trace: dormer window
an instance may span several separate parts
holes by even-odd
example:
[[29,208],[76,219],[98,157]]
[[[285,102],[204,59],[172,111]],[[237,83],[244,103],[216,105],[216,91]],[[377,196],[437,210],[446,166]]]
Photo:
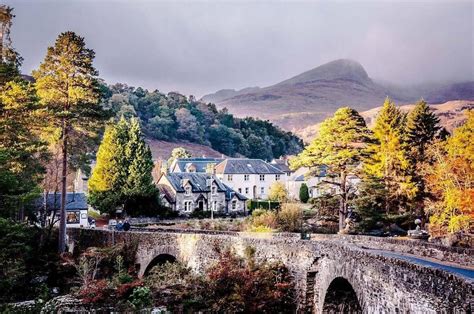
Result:
[[212,194],[215,195],[217,194],[217,187],[216,186],[212,186],[211,191]]
[[191,195],[192,190],[191,186],[186,186],[185,189],[185,195]]

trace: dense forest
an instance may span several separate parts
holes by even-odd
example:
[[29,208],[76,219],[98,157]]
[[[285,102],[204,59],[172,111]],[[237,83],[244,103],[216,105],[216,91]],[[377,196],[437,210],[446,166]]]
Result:
[[225,109],[218,110],[214,104],[201,102],[192,96],[187,97],[175,92],[165,94],[157,90],[149,91],[140,87],[136,88],[121,84],[107,86],[103,85],[103,91],[105,98],[104,106],[112,111],[118,120],[122,115],[127,118],[134,117],[138,118],[145,134],[152,139],[171,141],[186,141],[206,145],[228,156],[245,156],[251,158],[258,158],[269,160],[285,155],[297,154],[302,148],[302,141],[290,132],[283,131],[269,122],[251,118],[236,118]]

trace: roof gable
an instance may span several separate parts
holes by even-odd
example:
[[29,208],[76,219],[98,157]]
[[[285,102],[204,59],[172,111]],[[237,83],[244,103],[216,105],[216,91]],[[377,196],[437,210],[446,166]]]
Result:
[[219,192],[224,192],[225,188],[223,184],[213,175],[206,173],[188,173],[185,172],[181,173],[171,173],[166,175],[166,177],[173,188],[177,193],[181,193],[185,191],[183,187],[183,179],[190,183],[192,187],[192,192],[210,192],[210,186],[208,186],[208,180],[212,180],[217,186]]

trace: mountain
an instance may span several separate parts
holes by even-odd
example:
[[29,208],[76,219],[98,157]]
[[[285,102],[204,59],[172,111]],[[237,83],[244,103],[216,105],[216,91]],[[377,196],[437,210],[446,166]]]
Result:
[[349,106],[359,111],[365,111],[381,105],[387,96],[391,98],[398,104],[407,104],[415,102],[422,97],[431,103],[441,103],[450,100],[474,100],[474,82],[417,86],[408,88],[375,81],[371,79],[361,64],[355,61],[346,59],[341,59],[330,62],[271,86],[263,88],[249,88],[237,91],[228,89],[202,97],[203,101],[216,103],[219,108],[227,107],[230,112],[238,116],[252,116],[270,120],[284,129],[297,132],[310,125],[320,122],[333,114],[336,109],[342,106]]
[[[440,119],[440,125],[446,128],[450,133],[455,128],[461,125],[466,119],[465,111],[474,109],[474,101],[450,101],[440,104],[433,104],[429,106]],[[309,142],[315,137],[319,129],[320,123],[298,130],[297,134],[305,141]],[[380,106],[360,113],[365,120],[368,126],[371,127],[375,122],[376,116],[382,107]],[[408,112],[414,108],[414,104],[399,106],[402,111]]]

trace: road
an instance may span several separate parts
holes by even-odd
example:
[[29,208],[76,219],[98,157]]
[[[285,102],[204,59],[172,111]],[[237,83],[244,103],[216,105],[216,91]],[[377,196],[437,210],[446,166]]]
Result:
[[456,266],[451,265],[453,264],[445,264],[440,261],[435,261],[431,259],[427,259],[412,255],[396,253],[395,252],[373,249],[364,249],[367,251],[385,256],[399,259],[407,261],[424,266],[435,268],[450,272],[455,274],[469,279],[474,281],[474,269],[467,268]]

